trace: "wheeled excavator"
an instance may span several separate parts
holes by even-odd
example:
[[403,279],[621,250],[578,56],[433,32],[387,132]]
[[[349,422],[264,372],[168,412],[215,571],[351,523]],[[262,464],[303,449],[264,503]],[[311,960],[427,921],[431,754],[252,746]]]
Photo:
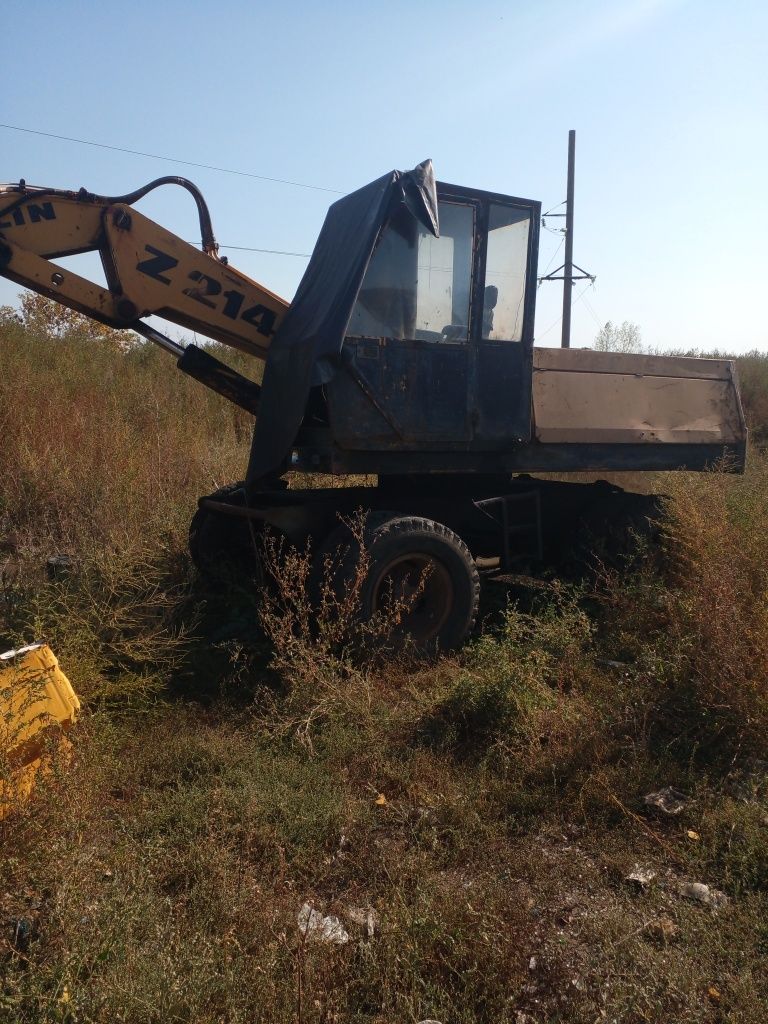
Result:
[[[605,483],[563,482],[562,475],[577,472],[700,470],[721,463],[738,472],[745,466],[746,429],[733,362],[723,359],[667,357],[533,346],[540,208],[539,202],[435,181],[430,160],[407,172],[393,171],[331,205],[295,298],[289,303],[244,275],[219,255],[206,202],[196,187],[184,178],[164,177],[119,198],[19,184],[0,186],[0,274],[111,327],[133,331],[172,354],[179,369],[253,414],[256,420],[245,480],[200,499],[189,539],[196,564],[209,568],[225,558],[253,559],[263,531],[274,531],[296,545],[310,545],[319,566],[336,556],[340,582],[355,572],[364,546],[366,573],[361,593],[362,614],[373,615],[392,594],[413,597],[400,625],[419,645],[447,649],[460,644],[475,625],[482,569],[508,570],[518,562],[555,563],[587,532],[606,536],[648,517],[650,500]],[[134,205],[163,184],[185,187],[197,205],[201,234],[199,250],[145,217]],[[265,362],[260,385],[227,366],[203,346],[179,344],[146,321],[155,315]],[[90,251],[99,252],[107,284],[101,287],[58,264],[57,259]],[[328,474],[347,479],[343,487],[301,487],[301,474]],[[364,534],[353,537],[348,517],[359,508],[368,513]],[[378,482],[358,487],[352,478],[362,474]]]

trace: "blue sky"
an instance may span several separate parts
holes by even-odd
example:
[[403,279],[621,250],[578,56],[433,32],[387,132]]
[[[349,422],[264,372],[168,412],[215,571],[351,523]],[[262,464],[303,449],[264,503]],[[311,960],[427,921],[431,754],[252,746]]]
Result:
[[[567,129],[577,130],[575,261],[598,276],[595,288],[574,290],[573,345],[590,344],[602,321],[637,322],[647,345],[740,351],[768,347],[764,305],[768,207],[768,3],[667,0],[503,2],[487,0],[356,2],[110,2],[5,0],[0,122],[349,192],[393,167],[410,168],[429,155],[443,180],[541,200],[546,210],[564,200]],[[210,206],[221,243],[309,253],[333,193],[272,183],[0,129],[0,179],[121,194],[161,174],[186,174],[202,188]],[[232,263],[276,292],[291,297],[306,264],[301,258],[230,251]],[[165,189],[140,208],[186,238],[197,238],[194,208],[187,196]],[[536,334],[542,344],[558,344],[561,287],[548,283],[539,289]],[[540,273],[554,257],[560,237],[543,231]],[[13,302],[18,288],[2,281],[0,302]]]

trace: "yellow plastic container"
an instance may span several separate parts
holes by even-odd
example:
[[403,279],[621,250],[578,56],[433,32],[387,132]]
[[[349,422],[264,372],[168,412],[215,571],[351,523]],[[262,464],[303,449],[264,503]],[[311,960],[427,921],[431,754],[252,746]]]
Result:
[[80,703],[69,681],[60,668],[56,657],[46,644],[37,644],[0,654],[0,753],[3,769],[0,773],[0,820],[29,796],[39,770],[45,768],[47,759],[45,730],[56,723],[66,729],[74,722]]

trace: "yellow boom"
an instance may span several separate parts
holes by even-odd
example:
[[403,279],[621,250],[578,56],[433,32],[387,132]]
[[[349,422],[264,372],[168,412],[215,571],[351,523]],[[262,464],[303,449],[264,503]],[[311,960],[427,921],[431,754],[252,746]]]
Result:
[[[114,328],[133,329],[180,356],[184,350],[141,321],[153,314],[265,360],[270,341],[289,303],[228,265],[227,260],[219,257],[207,207],[198,189],[184,178],[162,177],[129,195],[118,197],[97,196],[82,189],[77,192],[27,186],[23,181],[16,185],[0,185],[0,274]],[[132,204],[164,183],[185,187],[197,202],[202,238],[202,252],[133,209]],[[54,263],[56,259],[92,251],[99,252],[107,281],[106,289]]]

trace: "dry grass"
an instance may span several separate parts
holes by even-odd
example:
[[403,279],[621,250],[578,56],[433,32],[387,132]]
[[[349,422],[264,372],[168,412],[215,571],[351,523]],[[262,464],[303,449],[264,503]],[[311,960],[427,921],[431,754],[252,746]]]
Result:
[[[149,345],[121,346],[99,326],[37,299],[25,304],[26,327],[7,314],[0,318],[4,371],[0,385],[0,423],[6,455],[0,497],[0,640],[7,648],[32,636],[49,638],[66,662],[74,684],[86,696],[140,697],[163,686],[183,655],[184,639],[196,615],[188,608],[190,572],[186,552],[188,525],[199,496],[235,478],[247,457],[251,417],[176,372],[169,357]],[[56,555],[68,556],[68,567],[51,578],[46,561]]]
[[79,333],[50,336],[12,325],[3,328],[3,374],[0,383],[0,422],[5,454],[0,511],[4,547],[23,555],[28,548],[37,559],[60,550],[78,554],[111,549],[123,552],[183,544],[197,497],[237,478],[247,457],[251,417],[175,371],[170,358],[152,346],[140,345],[125,351]]
[[[0,827],[5,851],[3,913],[8,922],[28,921],[30,941],[6,955],[3,999],[10,1020],[263,1021],[516,1020],[519,1012],[538,1020],[594,1021],[601,1011],[619,1020],[719,1021],[725,1008],[737,1019],[759,1024],[767,992],[760,968],[765,938],[765,806],[713,788],[698,774],[684,818],[657,822],[640,811],[638,782],[657,786],[669,777],[649,760],[641,768],[625,750],[589,749],[597,764],[571,763],[565,734],[547,750],[540,707],[524,707],[477,750],[434,743],[418,729],[425,701],[444,708],[452,673],[421,674],[418,696],[402,684],[398,707],[361,708],[317,721],[311,745],[254,715],[176,706],[125,719],[93,714],[80,729],[77,764],[67,776],[43,790],[24,815]],[[296,922],[303,903],[340,917],[352,938],[341,947],[304,942]],[[734,901],[716,914],[679,896],[679,882],[689,877],[725,889]],[[659,873],[647,892],[623,881],[636,860]],[[351,909],[372,907],[381,922],[372,938],[349,919]],[[623,814],[610,802],[621,767]],[[662,918],[674,922],[669,945],[658,930]],[[597,778],[602,786],[578,797]]]
[[[42,782],[29,806],[0,824],[1,1020],[20,1022],[302,1022],[506,1022],[763,1022],[766,1003],[768,784],[763,742],[768,728],[766,583],[768,467],[756,453],[746,477],[683,475],[664,485],[672,493],[664,559],[651,559],[628,579],[607,571],[589,590],[540,583],[488,616],[483,632],[458,656],[420,664],[404,656],[383,662],[370,638],[356,636],[355,595],[326,592],[319,625],[312,623],[303,593],[310,562],[299,552],[283,561],[272,599],[258,612],[248,592],[196,589],[184,552],[186,524],[198,494],[237,477],[246,457],[247,421],[223,402],[168,370],[162,354],[94,345],[91,337],[48,327],[43,337],[8,323],[2,329],[7,369],[0,396],[9,467],[0,487],[5,555],[0,632],[9,641],[45,633],[86,702],[72,764]],[[298,915],[304,902],[340,918],[351,939],[341,946],[309,941],[299,932]],[[686,793],[680,816],[655,816],[641,796],[668,784]],[[679,887],[687,880],[706,882],[730,898],[718,911],[684,898]],[[48,579],[44,558],[62,550],[75,558],[70,571]],[[351,920],[350,911],[371,909],[379,916],[373,936]],[[636,862],[657,872],[644,889],[625,879]]]

